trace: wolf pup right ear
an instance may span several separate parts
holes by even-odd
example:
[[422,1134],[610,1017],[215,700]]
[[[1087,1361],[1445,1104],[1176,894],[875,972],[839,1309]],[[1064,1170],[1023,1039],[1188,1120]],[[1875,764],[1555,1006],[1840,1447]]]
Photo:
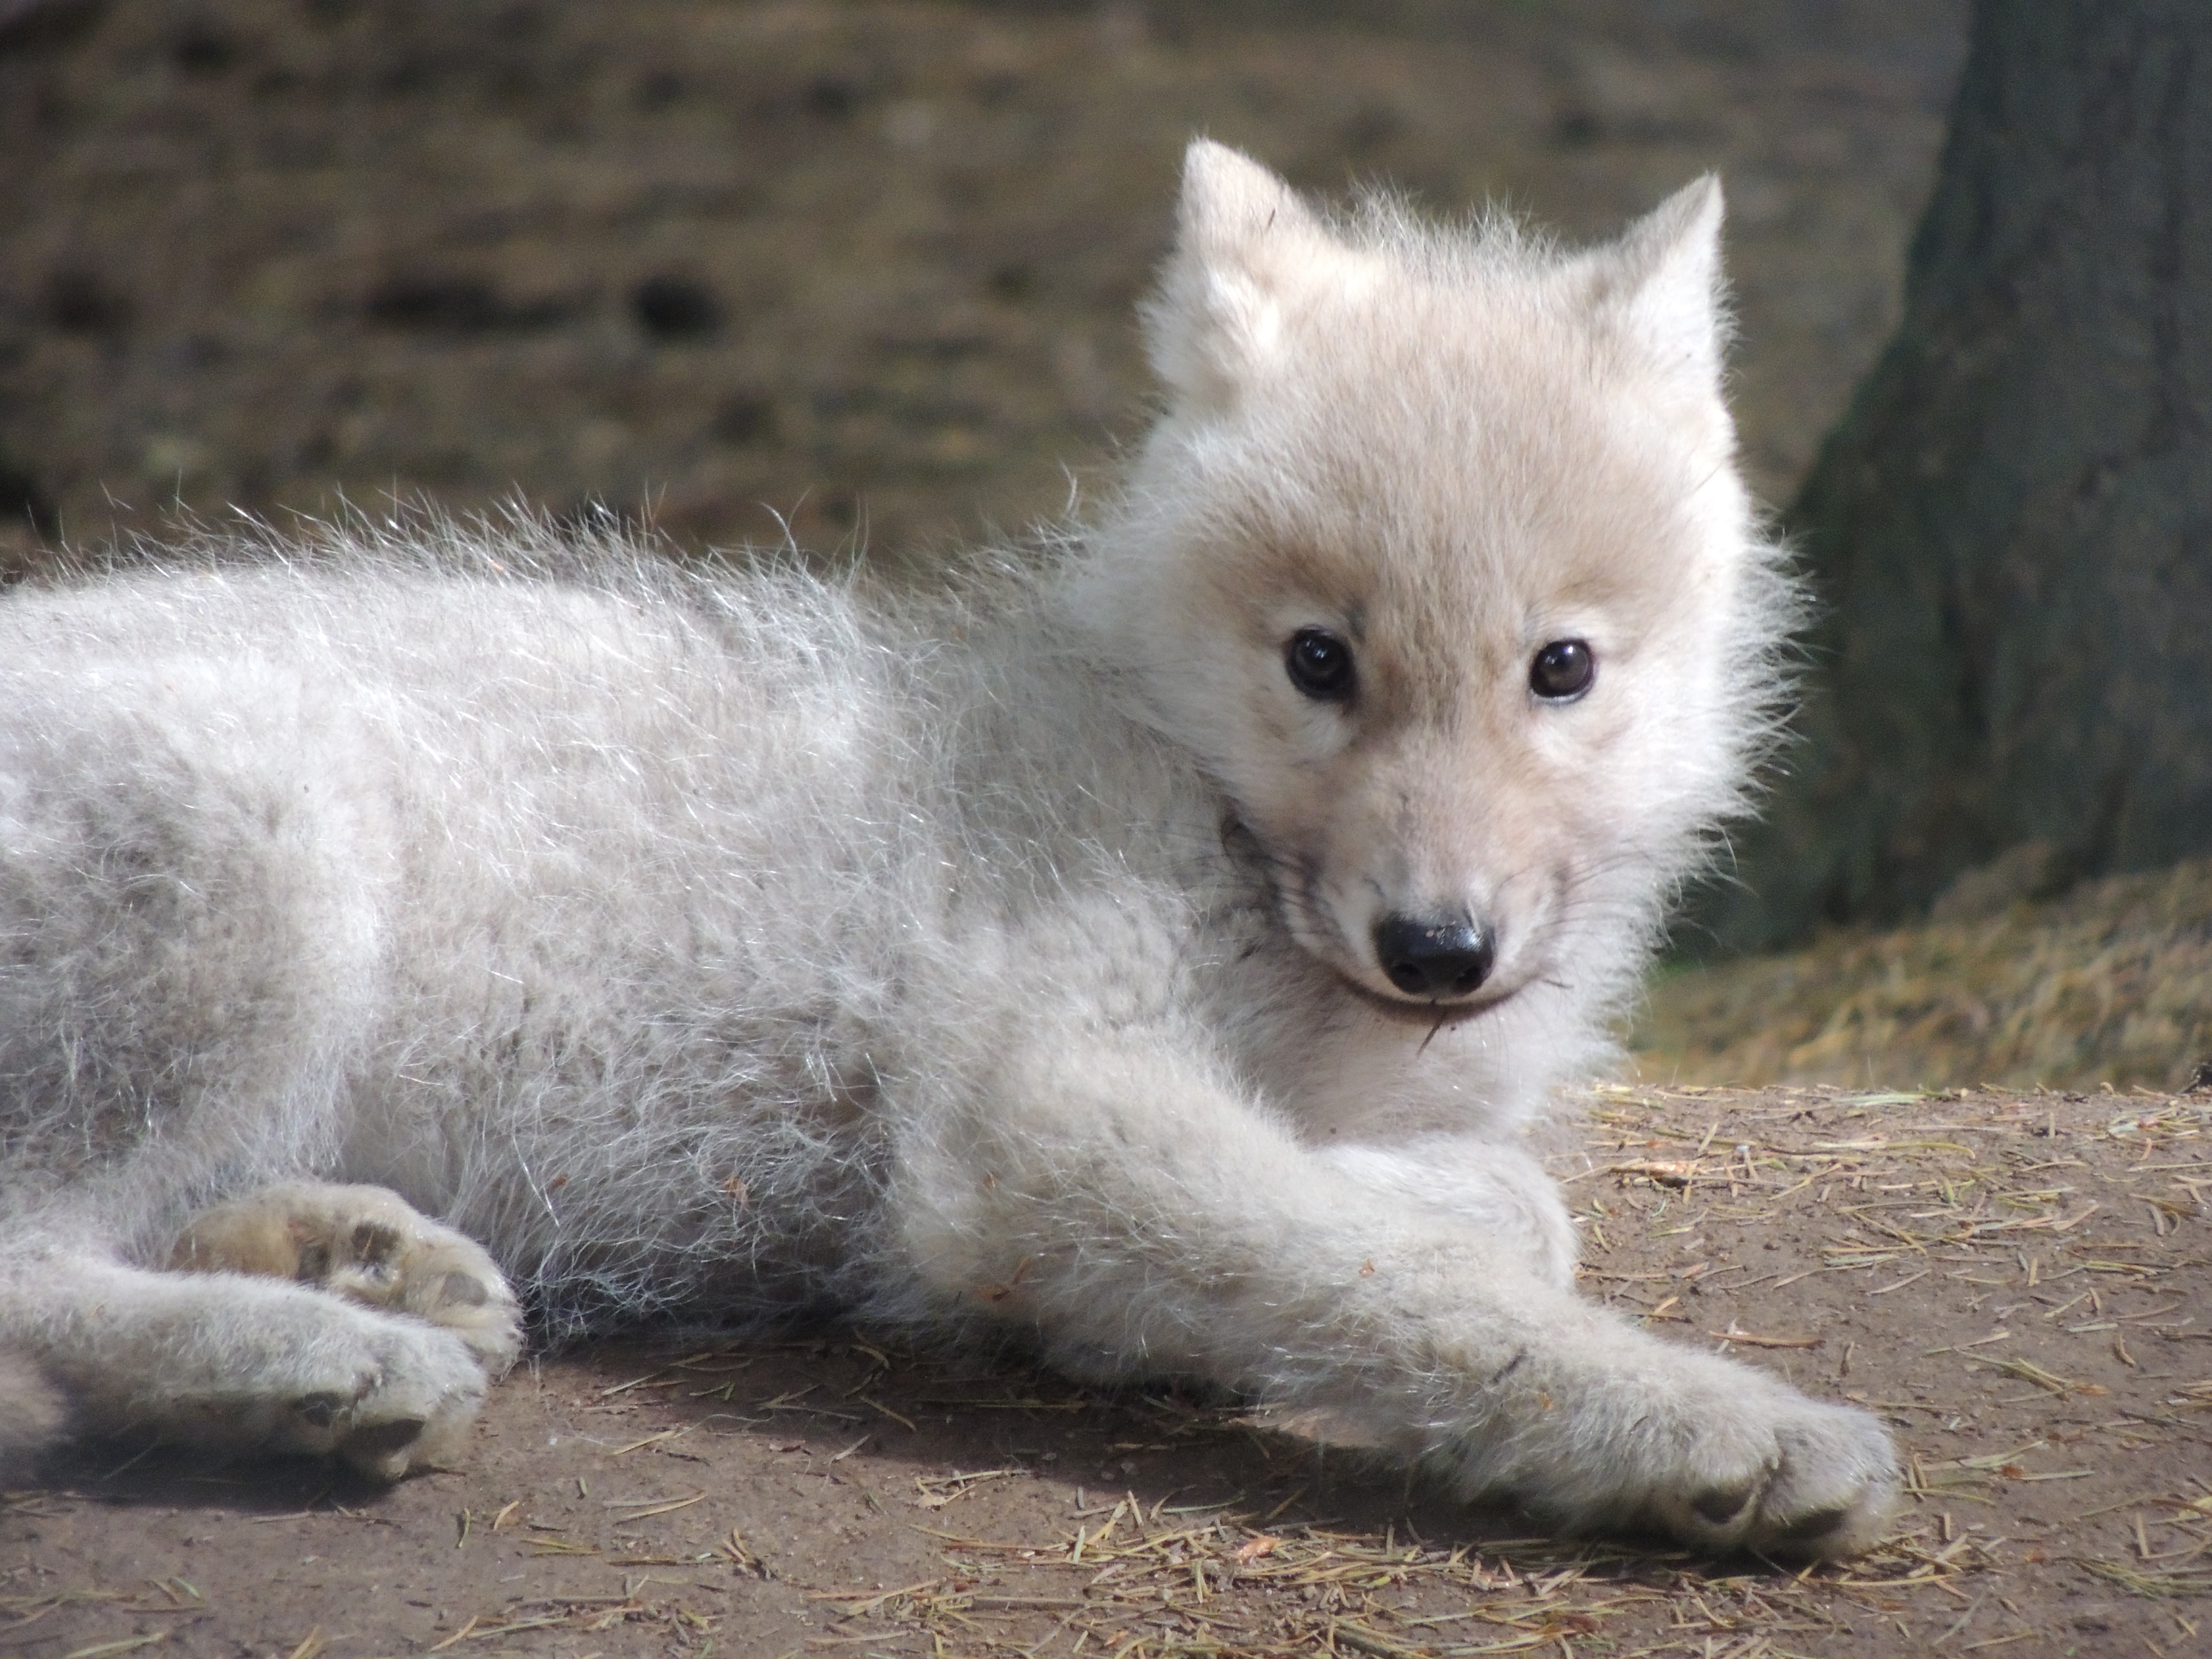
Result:
[[1232,405],[1241,387],[1266,371],[1275,353],[1284,313],[1302,279],[1321,268],[1355,258],[1284,179],[1240,153],[1210,140],[1199,139],[1186,152],[1176,246],[1166,264],[1159,291],[1142,307],[1151,362],[1161,381],[1187,405],[1217,410]]

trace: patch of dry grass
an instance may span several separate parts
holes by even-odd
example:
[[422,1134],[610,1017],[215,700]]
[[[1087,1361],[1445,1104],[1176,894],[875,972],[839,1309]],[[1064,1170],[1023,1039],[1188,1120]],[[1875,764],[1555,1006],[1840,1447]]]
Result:
[[1937,908],[1940,920],[1890,932],[1836,930],[1797,952],[1680,972],[1656,981],[1631,1042],[1642,1074],[1650,1080],[1759,1086],[1782,1082],[2072,1087],[2189,1088],[2212,1054],[2212,860],[2192,860],[2161,872],[2113,877],[2082,885],[2057,899]]

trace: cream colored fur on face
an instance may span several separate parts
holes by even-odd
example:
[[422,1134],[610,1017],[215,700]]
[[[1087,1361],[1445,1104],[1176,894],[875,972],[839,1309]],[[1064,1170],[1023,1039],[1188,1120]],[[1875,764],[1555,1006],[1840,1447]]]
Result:
[[[1596,1066],[1667,899],[1729,812],[1771,716],[1790,592],[1752,524],[1722,403],[1717,185],[1693,184],[1609,247],[1562,256],[1504,228],[1436,228],[1380,200],[1330,221],[1250,161],[1205,142],[1189,152],[1177,246],[1146,322],[1170,403],[1121,491],[1090,524],[1035,554],[990,553],[922,599],[773,566],[690,575],[621,545],[578,557],[538,526],[465,531],[431,521],[171,554],[167,569],[18,590],[0,609],[0,1432],[20,1453],[71,1413],[76,1429],[336,1454],[389,1476],[450,1455],[520,1340],[518,1292],[553,1337],[657,1315],[733,1321],[823,1303],[938,1330],[1012,1326],[1082,1375],[1185,1374],[1243,1393],[1298,1429],[1424,1465],[1462,1492],[1510,1495],[1557,1527],[1656,1526],[1697,1547],[1836,1555],[1876,1538],[1897,1480],[1882,1428],[1755,1370],[1653,1338],[1573,1294],[1574,1238],[1559,1195],[1516,1136],[1556,1084]],[[1407,996],[1376,961],[1378,918],[1457,908],[1493,929],[1495,967],[1466,995]],[[1348,698],[1310,696],[1286,673],[1287,642],[1306,628],[1339,635],[1357,664]],[[1571,702],[1533,694],[1532,655],[1566,639],[1589,643],[1596,678]]]

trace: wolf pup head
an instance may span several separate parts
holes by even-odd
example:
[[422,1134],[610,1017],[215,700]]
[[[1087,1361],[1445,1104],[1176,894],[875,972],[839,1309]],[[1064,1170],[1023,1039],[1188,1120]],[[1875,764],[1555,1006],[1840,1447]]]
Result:
[[1305,948],[1375,999],[1430,1014],[1486,1007],[1540,981],[1604,999],[1628,979],[1666,899],[1740,801],[1752,752],[1772,726],[1790,590],[1753,523],[1721,387],[1727,330],[1718,258],[1722,191],[1711,177],[1684,188],[1609,246],[1563,255],[1504,225],[1427,226],[1386,198],[1328,219],[1262,167],[1206,141],[1188,152],[1177,240],[1146,317],[1151,355],[1170,401],[1097,542],[1078,590],[1085,624],[1127,675],[1143,716],[1197,755],[1271,860],[1288,926]]

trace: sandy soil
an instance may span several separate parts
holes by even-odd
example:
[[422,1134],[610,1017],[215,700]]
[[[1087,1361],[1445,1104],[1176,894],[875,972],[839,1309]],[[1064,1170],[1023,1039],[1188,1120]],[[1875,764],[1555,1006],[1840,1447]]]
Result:
[[2212,1178],[2212,1098],[2144,1096],[1911,1096],[1614,1091],[1593,1100],[1587,1133],[1553,1158],[1588,1230],[1587,1290],[1684,1340],[1717,1346],[1884,1413],[1908,1449],[1914,1486],[1889,1542],[1852,1567],[1793,1576],[1754,1561],[1703,1567],[1658,1552],[1534,1543],[1513,1515],[1474,1511],[1166,1389],[1106,1397],[1006,1359],[922,1358],[853,1331],[784,1342],[688,1338],[609,1345],[526,1365],[497,1390],[466,1464],[381,1492],[335,1481],[320,1465],[208,1468],[169,1454],[101,1446],[0,1507],[0,1648],[29,1656],[361,1656],[946,1654],[1592,1654],[1905,1656],[2203,1653],[2212,1613],[2212,1243],[2200,1197]]

